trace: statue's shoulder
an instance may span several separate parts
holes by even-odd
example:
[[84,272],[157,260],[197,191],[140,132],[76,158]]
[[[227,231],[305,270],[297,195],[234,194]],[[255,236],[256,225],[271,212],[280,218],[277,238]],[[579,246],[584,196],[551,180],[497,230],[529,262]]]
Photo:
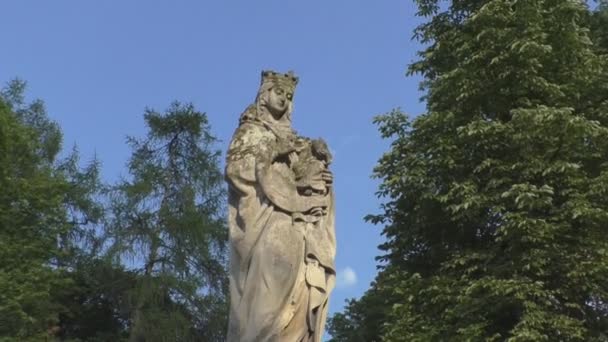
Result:
[[236,130],[231,141],[228,153],[228,161],[232,161],[241,159],[247,156],[254,156],[263,153],[265,153],[271,143],[276,140],[276,136],[269,130],[260,124],[248,122],[244,122]]
[[235,147],[242,145],[256,145],[264,141],[269,141],[277,139],[272,131],[267,128],[262,124],[255,123],[251,122],[245,122],[240,125],[235,132],[232,139],[230,148]]

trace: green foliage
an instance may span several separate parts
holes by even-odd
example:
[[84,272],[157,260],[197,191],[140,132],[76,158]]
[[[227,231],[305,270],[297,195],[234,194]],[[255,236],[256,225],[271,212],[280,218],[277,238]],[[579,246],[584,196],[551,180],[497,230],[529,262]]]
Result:
[[66,220],[70,227],[67,233],[62,235],[59,242],[62,253],[57,261],[58,265],[65,267],[73,267],[80,262],[82,258],[95,258],[101,253],[103,224],[105,217],[104,200],[103,195],[106,191],[106,187],[102,183],[100,179],[100,163],[95,157],[87,166],[80,167],[80,156],[75,146],[69,155],[55,163],[54,170],[55,174],[63,178],[68,185],[65,189],[63,200],[66,211]]
[[372,282],[371,288],[358,300],[348,300],[344,313],[337,313],[328,320],[327,330],[331,337],[330,342],[346,341],[353,342],[377,342],[381,340],[379,333],[391,310],[392,303],[400,299],[389,291],[385,291],[387,282],[391,280],[386,277],[391,272],[386,270],[379,274],[376,281]]
[[8,83],[9,84],[1,91],[0,96],[4,101],[20,122],[34,131],[39,142],[36,146],[36,153],[41,160],[46,162],[50,165],[54,162],[61,149],[62,139],[62,133],[57,123],[48,118],[44,104],[42,100],[36,100],[29,104],[25,102],[25,96],[26,82],[16,79]]
[[57,319],[58,304],[51,297],[51,289],[56,286],[65,286],[67,282],[55,273],[49,262],[58,256],[57,243],[57,236],[66,233],[70,227],[66,224],[63,202],[63,193],[67,185],[62,178],[55,176],[49,162],[52,156],[40,151],[48,151],[44,145],[47,141],[41,138],[38,130],[21,122],[23,116],[13,111],[11,106],[0,97],[0,190],[0,261],[0,336],[7,340],[42,340],[47,334],[47,330]]
[[223,221],[225,196],[217,151],[211,150],[216,139],[211,135],[206,116],[189,105],[173,104],[164,115],[148,109],[144,118],[150,130],[146,140],[128,139],[135,152],[129,163],[130,178],[110,188],[100,182],[100,162],[95,158],[83,168],[76,147],[65,157],[59,157],[62,136],[58,125],[48,118],[42,101],[37,100],[29,104],[24,100],[25,81],[11,81],[0,96],[0,246],[0,341],[47,341],[54,338],[66,341],[224,341],[227,317],[225,257],[227,234]]
[[[373,338],[391,341],[608,341],[608,240],[605,229],[608,225],[608,100],[608,61],[601,48],[601,38],[590,38],[591,15],[582,2],[564,0],[492,1],[451,1],[446,7],[433,0],[418,0],[420,14],[430,19],[418,28],[415,35],[428,47],[420,53],[421,60],[411,65],[410,72],[423,74],[428,112],[411,121],[398,110],[376,118],[382,136],[392,140],[391,148],[381,159],[374,173],[382,182],[378,194],[385,199],[381,214],[368,217],[371,222],[384,225],[383,261],[387,266],[378,276],[388,280],[376,283],[361,300],[349,304],[346,314],[335,316],[342,326],[357,332],[373,329]],[[381,324],[366,316],[375,293],[392,294],[391,308]],[[349,335],[335,341],[359,341]]]
[[[94,298],[89,298],[78,307],[72,303],[82,290],[82,274],[88,271],[83,264],[93,264],[101,242],[98,235],[103,215],[102,205],[99,198],[102,188],[99,178],[99,162],[95,159],[84,168],[80,167],[79,156],[75,148],[66,158],[57,157],[61,147],[61,133],[57,124],[48,118],[43,102],[39,100],[27,105],[24,99],[25,82],[14,80],[0,93],[0,104],[2,117],[0,163],[2,174],[0,186],[3,190],[0,206],[0,247],[1,251],[0,278],[0,336],[2,341],[23,340],[47,340],[53,336],[68,340],[81,335],[78,325],[96,326],[100,336],[108,336],[109,324],[101,324],[95,321],[96,315],[86,309],[87,304],[94,302]],[[90,334],[86,340],[93,338],[94,334]],[[92,292],[91,297],[100,294]]]
[[130,317],[128,292],[135,287],[137,280],[134,273],[109,264],[103,260],[91,258],[81,258],[72,271],[61,274],[71,281],[71,287],[56,288],[53,292],[54,297],[62,304],[63,308],[59,315],[60,320],[56,326],[57,330],[56,337],[63,341],[85,341],[94,342],[117,341],[126,341],[128,337],[128,327],[126,323]]
[[608,54],[608,1],[604,0],[600,0],[597,10],[592,14],[590,19],[591,25],[591,36],[594,42],[600,53]]
[[192,105],[173,104],[163,115],[148,109],[144,117],[149,130],[146,139],[129,138],[133,153],[128,166],[131,177],[122,181],[114,187],[111,196],[112,219],[106,233],[111,242],[108,253],[116,263],[125,262],[138,274],[135,287],[130,292],[131,318],[130,341],[158,341],[169,340],[192,341],[222,341],[226,328],[226,294],[225,251],[227,232],[224,222],[225,197],[222,174],[219,168],[219,152],[212,148],[216,140],[211,134],[206,115],[195,110]]

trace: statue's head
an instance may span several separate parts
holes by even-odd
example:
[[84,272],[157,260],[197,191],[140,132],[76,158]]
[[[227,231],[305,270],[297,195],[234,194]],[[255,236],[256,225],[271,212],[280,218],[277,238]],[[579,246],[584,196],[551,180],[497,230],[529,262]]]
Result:
[[298,78],[291,71],[285,74],[272,71],[263,71],[261,75],[261,82],[256,101],[258,105],[258,110],[265,109],[274,119],[278,121],[282,119],[290,120],[290,116],[293,109],[293,99],[295,88],[298,82]]

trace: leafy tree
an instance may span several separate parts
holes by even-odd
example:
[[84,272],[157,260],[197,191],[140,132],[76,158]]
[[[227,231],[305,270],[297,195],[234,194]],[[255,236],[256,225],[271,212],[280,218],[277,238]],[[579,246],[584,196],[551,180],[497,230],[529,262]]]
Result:
[[346,341],[351,342],[377,342],[381,340],[380,336],[383,324],[385,323],[390,312],[392,304],[401,299],[389,291],[386,291],[386,282],[391,280],[385,276],[390,275],[390,271],[384,269],[378,276],[371,286],[359,300],[352,299],[348,300],[345,308],[344,313],[335,313],[328,321],[328,332],[331,336],[330,342]]
[[64,309],[59,314],[59,319],[55,336],[62,341],[86,341],[90,342],[125,341],[129,338],[128,325],[130,314],[128,293],[136,285],[137,275],[97,258],[80,258],[73,271],[65,274],[71,281],[71,286],[54,290],[54,297],[61,302]]
[[56,295],[56,291],[67,291],[73,284],[69,273],[75,262],[76,255],[91,254],[93,226],[100,222],[103,213],[95,198],[101,188],[99,180],[98,164],[96,160],[84,168],[80,168],[76,149],[66,158],[58,158],[61,149],[62,135],[58,125],[48,118],[43,101],[37,100],[29,104],[24,101],[25,81],[13,80],[0,92],[3,120],[2,144],[0,166],[2,170],[2,221],[0,233],[2,242],[2,296],[0,303],[0,335],[8,339],[36,339],[57,334],[59,314],[67,309]]
[[0,97],[0,190],[0,268],[0,337],[7,341],[14,340],[40,340],[48,336],[47,330],[57,319],[58,304],[51,297],[51,288],[64,285],[63,279],[59,278],[49,263],[58,255],[57,237],[67,232],[69,227],[66,223],[63,202],[63,194],[67,184],[63,179],[54,175],[49,163],[49,155],[45,153],[46,147],[37,130],[22,123],[20,114],[14,111],[4,99]]
[[[364,309],[363,303],[374,293],[392,294],[394,300],[382,324],[350,319],[344,326],[361,331],[372,326],[377,337],[387,341],[607,341],[608,321],[608,197],[608,64],[598,38],[590,39],[589,13],[583,2],[566,0],[462,0],[442,4],[436,0],[418,0],[419,14],[430,19],[416,30],[416,36],[426,47],[419,61],[410,66],[410,73],[422,73],[428,111],[412,120],[398,110],[377,118],[382,136],[392,140],[391,148],[381,159],[374,174],[383,180],[378,194],[386,199],[381,214],[368,217],[372,222],[383,225],[386,242],[381,247],[385,267],[380,276],[391,280],[377,283],[362,299],[349,305],[345,317]],[[347,337],[335,341],[358,341]]]
[[590,19],[591,23],[591,36],[596,46],[600,53],[608,54],[608,0],[600,0],[596,11],[593,12]]
[[[134,154],[129,165],[131,176],[110,190],[111,219],[107,220],[103,208],[105,200],[101,195],[106,190],[99,180],[99,162],[95,159],[83,168],[76,148],[65,157],[60,158],[62,136],[58,125],[48,118],[43,102],[38,100],[28,104],[24,99],[25,82],[15,80],[0,95],[3,125],[0,136],[1,171],[0,222],[1,257],[0,276],[0,340],[47,340],[52,337],[68,341],[158,341],[163,340],[222,341],[226,328],[226,288],[224,251],[227,233],[223,225],[224,190],[218,165],[219,152],[210,150],[215,140],[210,134],[205,115],[195,111],[191,105],[174,104],[163,116],[150,110],[145,115],[150,131],[147,140],[130,139]],[[99,258],[104,252],[113,258],[113,264]],[[124,262],[130,270],[126,270],[119,263]]]
[[[103,186],[100,180],[100,162],[95,158],[84,167],[80,167],[80,157],[76,145],[66,157],[60,157],[62,146],[62,133],[58,124],[49,118],[43,100],[37,99],[30,103],[25,102],[26,82],[16,79],[9,82],[0,95],[12,110],[20,123],[30,128],[35,134],[37,142],[35,151],[41,162],[46,164],[56,176],[67,182],[63,199],[64,205],[67,212],[67,223],[72,227],[60,238],[64,253],[69,251],[92,252],[96,249],[98,243],[95,232],[103,218],[103,208],[100,196],[103,190]],[[70,258],[64,256],[64,263]]]
[[24,96],[27,84],[23,80],[16,79],[9,82],[7,86],[2,91],[0,95],[16,116],[20,123],[32,129],[36,134],[36,139],[39,143],[36,146],[36,153],[40,160],[40,162],[44,162],[51,166],[54,163],[61,149],[62,141],[62,134],[58,124],[48,118],[43,100],[36,100],[31,103],[26,103]]
[[145,139],[129,138],[133,153],[128,165],[130,177],[117,184],[112,191],[111,206],[112,216],[107,231],[111,244],[108,253],[118,263],[123,262],[137,274],[136,283],[130,294],[130,341],[222,341],[226,330],[226,300],[225,247],[228,233],[224,223],[224,206],[225,198],[222,173],[219,167],[219,152],[212,148],[216,140],[211,134],[206,115],[195,110],[192,105],[173,103],[164,114],[147,109],[144,116],[149,132]]

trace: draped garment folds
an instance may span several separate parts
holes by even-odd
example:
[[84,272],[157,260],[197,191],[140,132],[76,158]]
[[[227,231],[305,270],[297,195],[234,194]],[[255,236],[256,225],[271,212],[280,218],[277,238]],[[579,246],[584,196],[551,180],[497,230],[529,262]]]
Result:
[[333,191],[323,195],[305,196],[298,194],[292,171],[288,163],[274,161],[273,155],[283,139],[292,139],[296,136],[290,126],[279,126],[258,120],[241,121],[229,148],[226,170],[226,177],[229,184],[229,222],[231,250],[230,294],[231,298],[228,342],[321,342],[328,306],[328,297],[335,284],[334,258],[335,254],[334,209]]

